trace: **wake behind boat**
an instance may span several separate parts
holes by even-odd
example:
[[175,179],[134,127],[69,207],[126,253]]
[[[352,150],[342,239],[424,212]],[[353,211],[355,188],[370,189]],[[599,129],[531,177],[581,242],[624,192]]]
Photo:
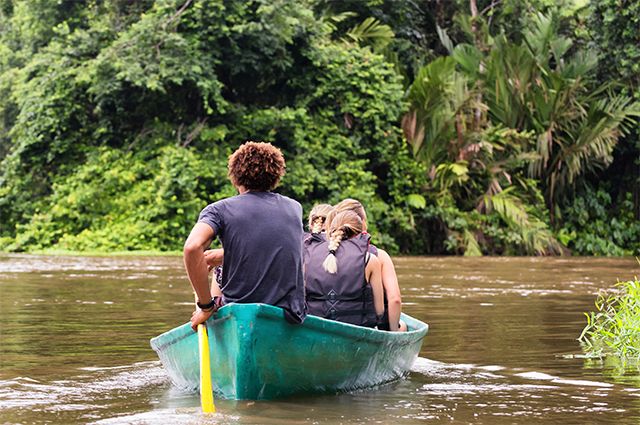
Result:
[[[407,374],[419,353],[428,325],[402,313],[402,318],[408,326],[409,332],[387,332],[343,323],[308,315],[303,325],[292,325],[285,321],[281,308],[263,304],[230,304],[223,307],[206,322],[209,339],[213,388],[219,396],[229,399],[272,399],[296,394],[340,392],[366,388],[396,380]],[[199,386],[198,336],[187,323],[151,340],[151,346],[155,350],[174,384],[183,389],[197,390]]]

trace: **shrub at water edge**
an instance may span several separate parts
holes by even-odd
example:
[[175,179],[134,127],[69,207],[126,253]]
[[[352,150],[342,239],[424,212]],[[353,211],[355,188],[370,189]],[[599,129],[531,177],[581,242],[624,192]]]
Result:
[[596,310],[585,314],[588,322],[579,338],[585,351],[589,357],[602,357],[613,356],[618,357],[624,362],[630,361],[637,362],[640,358],[640,282],[636,276],[633,280],[617,283],[613,291],[603,291],[599,293],[595,303]]

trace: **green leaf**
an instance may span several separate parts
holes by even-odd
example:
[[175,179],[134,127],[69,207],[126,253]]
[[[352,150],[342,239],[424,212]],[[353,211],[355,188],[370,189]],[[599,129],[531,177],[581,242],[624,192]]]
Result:
[[411,194],[407,196],[407,204],[411,207],[417,209],[422,209],[426,208],[426,201],[425,197],[419,194]]

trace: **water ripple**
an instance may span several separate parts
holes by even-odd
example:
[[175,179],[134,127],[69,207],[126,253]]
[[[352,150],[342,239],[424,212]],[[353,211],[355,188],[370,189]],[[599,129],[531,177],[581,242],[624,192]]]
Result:
[[[99,407],[93,404],[87,404],[87,401],[101,400],[108,392],[117,392],[119,396],[134,393],[143,388],[167,384],[169,380],[159,361],[136,363],[132,365],[113,368],[81,368],[94,373],[67,380],[59,380],[48,383],[41,382],[27,377],[19,377],[12,379],[0,381],[0,409],[20,407],[46,407],[46,410],[82,410]],[[112,375],[114,370],[119,371]]]

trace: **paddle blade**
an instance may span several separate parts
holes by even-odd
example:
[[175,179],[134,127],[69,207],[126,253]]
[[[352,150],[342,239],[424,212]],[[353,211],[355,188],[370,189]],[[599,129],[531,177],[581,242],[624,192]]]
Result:
[[209,344],[206,326],[203,324],[199,324],[198,327],[199,352],[200,364],[200,393],[202,409],[204,413],[215,413],[215,408],[214,404],[211,377]]

